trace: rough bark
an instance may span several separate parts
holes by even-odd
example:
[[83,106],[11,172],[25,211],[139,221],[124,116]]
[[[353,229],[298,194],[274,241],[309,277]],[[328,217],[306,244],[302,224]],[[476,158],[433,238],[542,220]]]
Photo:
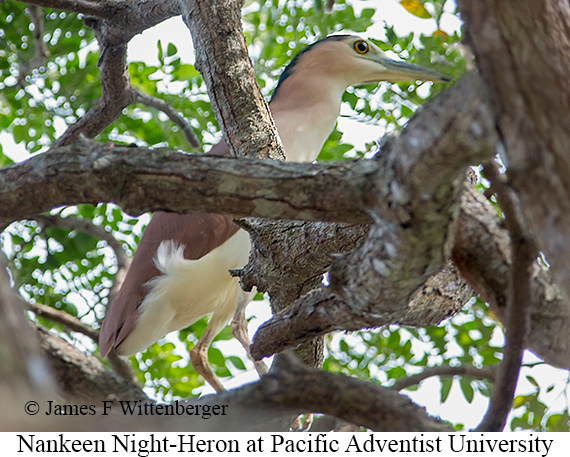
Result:
[[[282,314],[275,317],[259,329],[252,347],[252,355],[257,358],[265,356],[315,336],[335,330],[352,330],[405,320],[410,310],[406,307],[428,278],[439,271],[445,263],[445,246],[450,220],[458,208],[458,198],[467,166],[486,160],[493,155],[497,141],[492,120],[486,107],[484,88],[474,74],[458,83],[445,94],[427,105],[410,123],[403,133],[388,145],[372,160],[378,163],[380,172],[375,184],[376,193],[367,194],[372,198],[366,201],[366,208],[375,221],[366,240],[358,249],[334,262],[329,272],[330,286],[316,290],[296,302]],[[449,315],[449,309],[444,309],[440,320]]]
[[[462,197],[461,208],[455,223],[452,247],[452,258],[462,275],[490,306],[492,311],[501,321],[505,323],[508,294],[511,257],[510,239],[503,222],[495,209],[480,192],[470,186]],[[553,279],[543,262],[537,260],[532,267],[530,294],[532,300],[531,309],[531,327],[527,343],[528,347],[549,363],[559,367],[570,368],[570,315],[559,288],[553,283]]]
[[38,341],[25,316],[23,308],[19,307],[10,287],[10,281],[8,277],[3,253],[0,251],[0,313],[1,317],[0,324],[0,401],[4,402],[11,398],[21,399],[31,395],[48,395],[54,393],[55,385],[51,377],[49,368],[42,357],[38,347]]
[[50,333],[38,326],[37,331],[40,338],[40,346],[46,356],[58,386],[58,392],[68,403],[85,404],[100,403],[104,400],[115,399],[148,401],[148,397],[144,393],[137,385],[127,382],[104,365],[100,360],[95,357],[87,355],[56,335]]
[[[0,212],[3,222],[26,218],[64,204],[115,202],[128,212],[135,215],[152,210],[168,210],[182,212],[213,212],[245,216],[332,221],[371,222],[365,210],[365,202],[374,191],[373,176],[379,172],[379,165],[373,161],[356,161],[312,165],[253,159],[187,155],[168,150],[126,147],[84,140],[65,147],[51,149],[49,154],[38,155],[22,163],[0,169]],[[303,188],[311,193],[300,192]]]
[[[356,225],[352,224],[293,221],[275,221],[264,219],[239,220],[240,225],[249,232],[253,246],[248,264],[242,269],[232,273],[240,277],[241,286],[249,290],[256,286],[258,291],[267,292],[270,297],[271,310],[275,314],[282,311],[293,302],[313,289],[317,288],[323,283],[323,276],[328,270],[335,256],[341,253],[351,251],[364,239],[369,229],[369,225]],[[324,359],[323,338],[317,337],[293,348],[294,353],[305,363],[311,366],[321,366]]]
[[283,160],[285,156],[278,133],[266,103],[257,84],[241,25],[241,8],[244,0],[211,0],[206,2],[198,0],[182,0],[183,18],[191,32],[196,52],[196,67],[201,73],[207,86],[215,115],[224,134],[224,138],[235,156],[250,156]]
[[570,162],[568,152],[570,148],[570,136],[567,129],[570,124],[570,88],[567,81],[570,70],[570,14],[566,0],[547,0],[540,2],[521,2],[510,0],[487,0],[479,2],[460,0],[458,4],[465,22],[468,41],[476,57],[478,67],[490,91],[498,120],[497,125],[503,141],[509,182],[518,194],[528,220],[535,233],[539,246],[545,253],[557,283],[561,287],[566,303],[570,295]]

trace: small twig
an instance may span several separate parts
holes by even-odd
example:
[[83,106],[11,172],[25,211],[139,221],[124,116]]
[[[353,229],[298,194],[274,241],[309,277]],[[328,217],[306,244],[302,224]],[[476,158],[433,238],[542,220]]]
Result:
[[492,431],[500,431],[504,428],[508,414],[511,409],[520,370],[525,343],[529,328],[530,319],[531,297],[530,282],[531,266],[537,256],[537,249],[531,236],[527,231],[515,194],[503,181],[504,177],[500,174],[495,162],[484,166],[484,174],[495,190],[498,202],[505,216],[505,222],[510,235],[512,251],[511,268],[506,324],[506,342],[503,355],[503,360],[499,366],[496,380],[487,413],[476,429],[481,432]]
[[145,94],[136,89],[131,87],[131,90],[134,92],[137,102],[156,109],[166,114],[170,120],[180,127],[191,147],[196,148],[200,147],[201,145],[199,140],[190,124],[170,105],[163,100],[162,99]]
[[117,260],[118,268],[125,268],[131,262],[123,247],[122,243],[103,227],[95,224],[89,219],[82,219],[74,217],[63,217],[48,215],[39,215],[34,218],[41,224],[45,225],[80,231],[106,242],[109,246],[115,252]]
[[332,10],[334,6],[336,0],[327,0],[326,2],[325,11],[329,13],[333,11]]
[[38,67],[46,64],[46,59],[50,54],[43,39],[44,31],[44,16],[40,8],[35,5],[28,5],[27,9],[28,9],[30,18],[34,26],[33,34],[35,53],[32,63],[33,67]]
[[397,380],[391,388],[398,391],[418,384],[425,379],[436,376],[467,376],[482,379],[488,379],[494,381],[496,376],[497,368],[496,366],[487,366],[483,368],[478,368],[472,365],[450,366],[439,366],[429,367],[425,369],[420,373]]
[[26,301],[18,295],[16,295],[18,301],[19,301],[29,310],[38,316],[46,318],[52,321],[63,325],[72,331],[82,334],[97,342],[99,336],[99,332],[91,327],[83,323],[78,319],[66,312],[61,310],[58,310],[49,306],[37,303],[31,303]]

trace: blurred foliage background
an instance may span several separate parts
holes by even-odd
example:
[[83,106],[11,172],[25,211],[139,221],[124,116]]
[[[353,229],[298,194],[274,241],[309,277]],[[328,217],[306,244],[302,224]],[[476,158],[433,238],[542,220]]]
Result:
[[[70,125],[82,116],[101,93],[97,63],[98,50],[93,33],[76,14],[43,9],[27,9],[25,4],[9,0],[0,6],[0,166],[7,166],[30,155],[43,152]],[[459,23],[453,0],[338,0],[330,13],[325,11],[325,0],[271,0],[245,2],[243,24],[261,90],[269,99],[282,69],[302,47],[333,32],[356,33],[373,38],[380,47],[407,61],[439,70],[457,80],[472,66],[470,55],[461,44],[461,28],[447,29],[442,24],[451,18]],[[117,268],[116,256],[107,238],[79,230],[67,222],[73,219],[86,220],[117,240],[127,255],[132,255],[148,217],[133,219],[111,204],[68,206],[51,212],[60,217],[14,222],[1,235],[2,248],[10,263],[12,281],[26,300],[63,310],[97,329],[104,315]],[[436,327],[417,329],[391,327],[329,337],[324,368],[390,386],[393,382],[433,366],[493,366],[501,359],[502,327],[479,299],[474,298],[460,314]],[[401,129],[419,106],[446,86],[428,83],[414,83],[371,85],[350,89],[345,93],[341,121],[327,142],[318,160],[341,160],[376,153],[381,136]],[[145,93],[164,99],[190,122],[206,150],[221,137],[200,75],[184,55],[191,44],[189,33],[182,52],[167,34],[146,50],[148,59],[128,63],[132,84]],[[189,364],[188,352],[207,325],[205,318],[188,329],[164,339],[130,361],[149,395],[161,401],[198,395],[203,384]],[[518,395],[510,423],[512,429],[568,431],[568,376],[565,372],[551,378],[552,382],[536,381],[533,372],[546,364],[532,356],[525,372],[526,390]],[[124,110],[123,115],[96,139],[152,147],[167,147],[193,153],[182,132],[162,112],[136,104]],[[469,408],[449,419],[458,430],[466,426],[463,418],[475,415],[470,425],[476,424],[484,411],[490,392],[490,381],[463,376],[433,378],[429,388],[410,386],[407,391],[415,400],[437,414],[446,405],[457,412],[457,402],[484,404],[475,414]],[[244,354],[227,343],[233,338],[228,328],[220,334],[210,350],[210,361],[219,377],[236,377],[253,366]],[[388,3],[400,9],[406,20],[428,23],[431,33],[399,33],[396,25],[384,22],[383,9]],[[96,343],[55,323],[30,313],[31,318],[52,329],[97,358]],[[370,139],[355,141],[362,125],[374,130]],[[43,31],[32,18],[34,14],[42,16]]]

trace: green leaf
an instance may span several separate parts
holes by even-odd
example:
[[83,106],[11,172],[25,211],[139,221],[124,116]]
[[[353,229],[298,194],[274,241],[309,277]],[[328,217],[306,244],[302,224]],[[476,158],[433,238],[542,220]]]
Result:
[[531,375],[526,375],[526,379],[534,386],[537,388],[539,388],[539,384],[538,383],[534,378],[535,377],[529,376]]
[[474,396],[474,390],[472,386],[471,382],[468,378],[462,377],[459,382],[463,394],[468,403],[472,403]]
[[570,429],[570,417],[567,410],[562,413],[557,414],[553,414],[549,416],[546,422],[546,427],[547,431],[560,432],[568,432]]
[[176,47],[173,43],[169,43],[167,47],[167,56],[170,57],[174,56],[177,52],[177,48]]
[[159,61],[161,66],[164,66],[164,53],[162,44],[161,40],[158,40],[157,44],[158,58]]
[[228,359],[237,369],[242,370],[246,370],[246,367],[242,359],[236,356],[229,356]]
[[446,401],[449,396],[453,382],[453,377],[444,377],[446,378],[441,378],[441,383],[442,385],[440,395],[440,401],[443,405]]
[[211,364],[216,366],[219,367],[225,367],[226,365],[226,360],[221,351],[215,347],[211,346],[209,349],[208,354],[208,358]]

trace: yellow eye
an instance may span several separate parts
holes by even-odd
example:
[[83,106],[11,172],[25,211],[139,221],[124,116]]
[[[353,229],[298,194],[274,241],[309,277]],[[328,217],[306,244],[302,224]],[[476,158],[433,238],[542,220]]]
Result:
[[366,54],[369,50],[369,46],[367,42],[363,40],[361,40],[354,43],[354,48],[357,53],[362,54]]

